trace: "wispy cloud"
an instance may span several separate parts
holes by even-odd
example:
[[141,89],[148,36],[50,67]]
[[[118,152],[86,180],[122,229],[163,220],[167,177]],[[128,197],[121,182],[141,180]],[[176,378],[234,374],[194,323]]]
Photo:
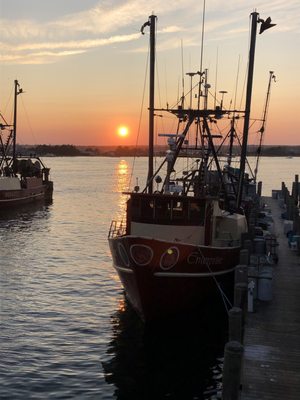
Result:
[[[138,29],[127,28],[136,21],[143,21],[145,14],[145,9],[139,1],[133,0],[117,2],[109,1],[100,3],[91,9],[76,14],[66,15],[57,20],[42,24],[37,21],[31,20],[0,20],[0,36],[2,41],[0,55],[0,62],[5,63],[29,63],[32,55],[32,63],[39,63],[52,62],[58,60],[59,58],[82,53],[94,48],[114,44],[127,42],[135,40],[140,36]],[[175,31],[175,27],[171,27],[170,31]],[[36,50],[41,50],[41,53],[36,53]]]
[[[97,3],[94,7],[81,12],[65,15],[55,20],[42,23],[36,20],[0,19],[0,35],[1,41],[0,63],[47,63],[54,62],[64,57],[81,54],[95,48],[115,44],[135,41],[140,37],[139,28],[147,18],[147,10],[152,10],[164,20],[165,26],[159,31],[167,36],[162,40],[162,47],[171,45],[172,34],[177,42],[179,32],[184,38],[185,42],[191,45],[195,42],[192,36],[201,29],[202,2],[195,0],[163,0],[107,0]],[[242,22],[245,17],[245,12],[251,12],[251,3],[267,12],[272,12],[273,20],[282,17],[280,28],[283,31],[299,29],[300,9],[298,0],[289,0],[288,9],[293,11],[287,13],[287,3],[281,0],[272,0],[249,1],[246,5],[244,0],[227,0],[225,4],[219,0],[211,0],[207,6],[208,20],[206,24],[206,31],[214,34],[219,37],[221,31],[224,38],[239,34],[244,34],[245,26]]]
[[[57,41],[51,42],[27,42],[20,44],[14,46],[12,51],[12,47],[6,43],[0,43],[1,48],[3,49],[3,53],[0,57],[1,61],[6,63],[13,62],[24,63],[29,64],[32,56],[32,63],[37,64],[37,63],[52,62],[56,61],[60,57],[64,57],[74,55],[81,54],[91,49],[112,44],[132,41],[137,39],[141,35],[137,34],[132,34],[130,35],[118,35],[100,39],[96,39],[76,40],[61,42]],[[42,50],[39,52],[35,52],[38,50]]]

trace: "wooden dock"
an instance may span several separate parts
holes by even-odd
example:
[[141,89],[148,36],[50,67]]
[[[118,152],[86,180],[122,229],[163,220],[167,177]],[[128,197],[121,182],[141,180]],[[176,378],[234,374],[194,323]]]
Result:
[[254,313],[247,313],[244,337],[244,358],[242,376],[242,385],[241,400],[300,400],[300,256],[289,248],[286,236],[284,232],[283,221],[280,214],[284,211],[279,207],[277,200],[270,198],[263,198],[271,209],[274,220],[275,230],[279,244],[278,252],[279,258],[279,263],[273,267],[273,299],[269,302],[259,302]]

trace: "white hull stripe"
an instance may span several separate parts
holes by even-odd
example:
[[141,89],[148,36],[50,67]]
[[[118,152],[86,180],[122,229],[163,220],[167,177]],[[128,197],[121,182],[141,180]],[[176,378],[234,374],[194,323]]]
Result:
[[45,195],[44,194],[44,192],[40,193],[39,193],[23,197],[19,197],[8,199],[2,199],[1,198],[0,203],[2,203],[17,201],[24,200],[26,199],[33,198],[41,196]]
[[[235,267],[232,268],[224,271],[220,271],[213,273],[209,272],[205,273],[188,273],[168,272],[158,272],[154,273],[155,278],[156,277],[172,277],[176,278],[180,277],[185,278],[197,278],[215,276],[222,275],[226,274],[235,270]],[[127,273],[133,274],[134,272],[131,268],[126,268],[115,265],[116,270]]]
[[199,277],[199,278],[203,277],[207,277],[214,276],[222,275],[226,274],[235,270],[235,267],[232,268],[227,270],[215,272],[213,273],[209,272],[205,273],[188,273],[168,272],[158,272],[154,273],[154,276],[159,277],[172,277],[176,278],[180,277],[189,278]]

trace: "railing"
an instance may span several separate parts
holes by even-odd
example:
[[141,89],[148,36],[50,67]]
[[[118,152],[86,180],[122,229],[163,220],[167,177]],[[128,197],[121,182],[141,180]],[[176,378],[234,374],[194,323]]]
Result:
[[125,235],[126,233],[126,225],[123,220],[121,221],[112,220],[111,223],[108,235],[108,238],[112,238]]

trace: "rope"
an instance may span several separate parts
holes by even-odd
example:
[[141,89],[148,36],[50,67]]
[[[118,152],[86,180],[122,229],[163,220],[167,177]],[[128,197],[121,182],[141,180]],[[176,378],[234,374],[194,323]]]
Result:
[[[229,309],[230,308],[232,308],[232,305],[230,301],[221,287],[219,283],[214,275],[212,275],[212,277],[219,291],[227,314],[229,313]],[[208,263],[208,262],[205,261],[205,265],[206,265],[209,271],[209,272],[213,274],[213,272],[210,267]],[[197,247],[203,259],[204,261],[205,259],[205,258],[202,251],[201,250],[200,246]],[[227,307],[229,306],[229,308]]]

